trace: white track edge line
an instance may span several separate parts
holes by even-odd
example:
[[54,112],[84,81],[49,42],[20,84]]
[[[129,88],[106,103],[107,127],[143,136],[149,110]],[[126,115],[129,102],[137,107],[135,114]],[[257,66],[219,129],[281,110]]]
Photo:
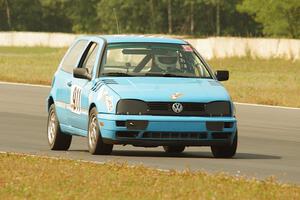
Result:
[[268,105],[262,104],[246,103],[234,102],[234,104],[241,105],[251,106],[260,107],[274,108],[283,109],[296,110],[300,110],[300,108],[293,107],[279,106]]
[[[40,155],[36,154],[24,153],[12,152],[0,151],[0,154],[9,154],[21,156],[25,156],[41,158],[51,159],[56,160],[60,160],[75,161],[85,163],[89,163],[103,165],[110,162],[98,161],[92,161],[80,159],[76,159],[68,158],[61,156],[54,156]],[[152,167],[147,167],[147,168],[163,172],[170,172],[170,170],[168,169],[164,169]],[[133,168],[137,166],[135,164],[131,164],[133,165],[127,163],[129,167]],[[147,166],[141,165],[145,167]],[[125,161],[124,163],[126,163]],[[143,164],[142,162],[141,164]]]
[[46,85],[34,84],[20,83],[10,82],[0,81],[0,84],[7,85],[16,85],[23,86],[38,87],[49,88],[52,86]]
[[[292,107],[281,106],[277,106],[262,104],[247,103],[235,102],[234,103],[234,104],[241,105],[253,106],[260,107],[275,108],[282,109],[299,110],[300,110],[300,108]],[[52,86],[46,85],[34,84],[20,83],[8,82],[0,81],[0,84],[9,85],[14,85],[25,86],[36,87],[49,88]]]

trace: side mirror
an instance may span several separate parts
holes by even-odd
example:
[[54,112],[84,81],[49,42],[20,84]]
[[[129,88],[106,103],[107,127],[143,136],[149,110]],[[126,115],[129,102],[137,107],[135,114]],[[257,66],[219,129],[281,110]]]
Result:
[[91,80],[92,78],[90,74],[88,73],[88,69],[86,68],[76,68],[74,69],[73,70],[73,75],[75,78],[84,79]]
[[218,81],[225,81],[229,79],[229,71],[225,70],[217,70],[215,75],[216,75]]

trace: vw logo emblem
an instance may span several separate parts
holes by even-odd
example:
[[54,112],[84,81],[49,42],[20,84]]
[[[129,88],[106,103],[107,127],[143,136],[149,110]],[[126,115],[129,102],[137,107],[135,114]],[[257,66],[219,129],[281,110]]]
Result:
[[175,103],[172,105],[172,109],[175,113],[179,113],[182,112],[183,108],[182,104],[180,103]]

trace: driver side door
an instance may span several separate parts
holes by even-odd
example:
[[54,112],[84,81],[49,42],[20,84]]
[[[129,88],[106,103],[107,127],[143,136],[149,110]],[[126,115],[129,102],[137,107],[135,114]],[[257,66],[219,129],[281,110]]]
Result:
[[[89,104],[90,106],[89,100],[90,90],[93,85],[94,79],[91,80],[79,78],[75,78],[74,75],[72,79],[71,94],[71,111],[69,117],[69,121],[71,126],[76,129],[79,135],[84,135],[88,128],[87,126],[89,117]],[[86,68],[93,78],[95,72],[94,68],[97,64],[96,65],[97,56],[99,55],[100,45],[96,42],[91,41],[88,45],[83,54],[81,58],[79,63],[78,68]]]

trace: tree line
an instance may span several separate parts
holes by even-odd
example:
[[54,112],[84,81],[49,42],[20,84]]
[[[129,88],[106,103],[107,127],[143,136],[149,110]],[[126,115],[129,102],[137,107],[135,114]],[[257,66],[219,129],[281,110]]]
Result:
[[35,31],[58,32],[91,33],[103,33],[107,34],[126,33],[158,34],[162,33],[199,36],[197,37],[214,36],[238,36],[257,37],[266,36],[300,38],[300,0],[0,0],[0,31]]

